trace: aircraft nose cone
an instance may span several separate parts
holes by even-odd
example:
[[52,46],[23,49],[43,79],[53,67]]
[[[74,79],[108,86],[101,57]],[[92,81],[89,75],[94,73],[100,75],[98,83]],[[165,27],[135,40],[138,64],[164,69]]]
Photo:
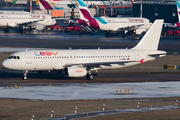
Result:
[[8,64],[7,60],[5,60],[1,63],[2,67],[7,68],[8,68],[9,64]]
[[54,24],[56,24],[56,20],[54,18],[53,21],[54,19]]

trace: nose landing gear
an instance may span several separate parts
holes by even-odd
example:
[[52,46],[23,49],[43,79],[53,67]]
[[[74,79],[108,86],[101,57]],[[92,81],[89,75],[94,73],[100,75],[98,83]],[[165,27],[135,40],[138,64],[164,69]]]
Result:
[[27,75],[28,71],[27,70],[22,72],[24,72],[22,79],[25,80],[27,79]]

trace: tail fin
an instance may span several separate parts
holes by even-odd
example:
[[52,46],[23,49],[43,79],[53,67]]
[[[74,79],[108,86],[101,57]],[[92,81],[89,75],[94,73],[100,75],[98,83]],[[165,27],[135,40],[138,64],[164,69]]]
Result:
[[161,19],[158,19],[160,20],[156,20],[151,27],[144,36],[138,44],[133,48],[131,49],[146,50],[157,50],[159,43],[161,33],[162,29],[163,21],[165,20]]
[[38,2],[39,8],[42,10],[46,10],[43,6],[39,0],[37,0]]
[[80,15],[80,19],[88,19],[93,18],[93,17],[88,9],[86,5],[83,1],[84,0],[78,0],[78,6]]
[[53,10],[53,5],[51,5],[50,1],[43,0],[39,0],[39,3],[40,9],[45,10]]
[[180,1],[176,1],[177,11],[178,15],[178,19],[180,23]]

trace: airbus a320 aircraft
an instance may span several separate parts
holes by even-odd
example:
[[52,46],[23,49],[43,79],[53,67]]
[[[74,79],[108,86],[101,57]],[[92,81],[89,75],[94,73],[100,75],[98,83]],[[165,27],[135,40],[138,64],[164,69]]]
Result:
[[[40,1],[36,3],[39,3],[39,6],[41,10],[54,10],[65,9],[69,9],[68,5],[73,4],[75,5],[75,0],[63,0],[59,1],[55,0],[57,1],[47,0],[38,0]],[[87,4],[92,5],[104,5],[105,3],[108,4],[108,0],[107,2],[101,1],[93,1],[89,0],[88,3],[84,3],[87,5]]]
[[[81,24],[85,26],[89,26],[95,29],[99,29],[100,30],[106,31],[106,36],[110,36],[110,32],[113,31],[126,31],[133,30],[135,34],[140,35],[143,31],[147,31],[150,27],[152,23],[150,23],[148,19],[144,18],[132,17],[121,17],[117,18],[109,17],[101,17],[97,18],[92,16],[83,0],[78,0],[78,3],[76,2],[78,9],[79,7],[80,19],[76,20],[77,22],[77,23]],[[125,34],[122,35],[125,36]]]
[[110,69],[121,68],[134,65],[145,62],[149,61],[162,57],[166,55],[166,52],[164,51],[157,50],[158,46],[163,23],[163,20],[156,20],[152,26],[137,45],[133,48],[129,49],[98,49],[76,50],[56,50],[52,49],[52,50],[47,49],[43,50],[38,50],[28,51],[16,52],[14,53],[8,58],[2,62],[2,66],[5,68],[13,70],[20,70],[24,71],[24,74],[23,79],[27,79],[27,75],[28,71],[53,71],[51,70],[60,71],[64,71],[65,75],[68,77],[82,77],[86,76],[87,79],[94,79],[94,77],[91,73],[91,71],[95,70],[104,69]]
[[16,28],[18,29],[22,32],[23,32],[25,28],[30,27],[31,29],[40,30],[44,30],[45,27],[48,26],[54,25],[56,22],[56,20],[51,18],[51,16],[49,15],[42,14],[44,15],[38,14],[34,14],[27,12],[10,12],[12,11],[8,12],[2,12],[1,10],[0,15],[0,25],[1,27],[5,27],[4,30],[4,32],[10,32],[8,31],[12,28]]
[[[36,0],[36,4],[39,4],[40,9],[43,10],[56,10],[65,9],[69,9],[68,5],[73,4],[75,5],[75,0]],[[111,1],[107,0],[107,1],[102,0],[104,1],[98,0],[100,1],[88,0],[88,1],[84,3],[87,5],[111,5]],[[113,4],[118,5],[122,5],[126,6],[133,5],[129,2],[123,1],[113,1]]]

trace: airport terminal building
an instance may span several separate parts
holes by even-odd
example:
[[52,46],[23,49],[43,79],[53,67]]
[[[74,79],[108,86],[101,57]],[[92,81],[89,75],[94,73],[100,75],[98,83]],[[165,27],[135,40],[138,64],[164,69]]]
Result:
[[[144,18],[148,18],[151,22],[153,22],[157,19],[164,19],[164,22],[169,23],[174,23],[178,22],[178,16],[177,12],[176,1],[152,1],[150,2],[143,2],[142,9],[142,15]],[[140,2],[138,2],[133,4],[133,17],[139,17],[140,15]]]

